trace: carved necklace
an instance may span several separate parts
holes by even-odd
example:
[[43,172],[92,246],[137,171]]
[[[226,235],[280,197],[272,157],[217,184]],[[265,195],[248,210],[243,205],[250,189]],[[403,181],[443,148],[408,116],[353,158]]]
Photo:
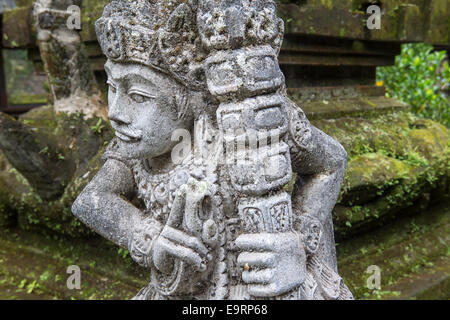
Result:
[[192,175],[193,169],[193,164],[192,157],[187,157],[182,163],[170,171],[165,173],[153,173],[151,168],[147,160],[132,160],[132,168],[133,174],[138,191],[138,197],[144,201],[147,213],[151,214],[156,219],[164,223],[167,219],[174,200],[175,191],[181,186],[186,183]]

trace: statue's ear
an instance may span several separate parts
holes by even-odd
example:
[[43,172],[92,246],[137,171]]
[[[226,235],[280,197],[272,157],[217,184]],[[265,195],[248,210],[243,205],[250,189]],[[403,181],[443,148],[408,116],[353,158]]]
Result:
[[174,94],[173,98],[173,102],[170,107],[171,115],[173,115],[172,120],[188,120],[193,118],[193,104],[194,106],[196,101],[195,96],[190,90],[183,86],[178,92]]
[[170,105],[168,107],[170,112],[170,116],[172,120],[193,120],[197,119],[199,115],[207,111],[208,104],[206,101],[206,95],[208,94],[203,91],[190,90],[183,86],[175,93],[173,93]]
[[179,91],[179,93],[175,93],[170,100],[171,102],[168,107],[170,112],[170,118],[175,121],[182,119],[183,115],[182,116],[182,111],[187,103],[187,98],[183,91]]
[[186,90],[186,104],[179,109],[180,119],[188,119],[192,118],[197,120],[200,115],[207,111],[208,105],[206,98],[207,93],[203,91],[190,90]]

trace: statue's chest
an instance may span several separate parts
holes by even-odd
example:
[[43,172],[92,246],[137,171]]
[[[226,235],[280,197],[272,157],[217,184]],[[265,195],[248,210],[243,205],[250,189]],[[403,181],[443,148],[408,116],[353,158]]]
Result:
[[188,164],[180,166],[170,172],[163,174],[152,174],[143,162],[136,162],[133,167],[133,172],[138,191],[138,196],[144,201],[147,213],[151,215],[162,223],[166,223],[174,201],[176,192],[183,184],[187,184],[190,178],[192,177],[198,180],[208,180],[208,187],[212,189],[211,198],[211,210],[215,213],[211,215],[215,221],[219,236],[216,246],[213,250],[216,263],[212,266],[210,282],[215,284],[209,289],[216,290],[218,295],[224,287],[230,295],[236,298],[240,298],[247,297],[245,286],[241,285],[241,269],[238,265],[237,261],[238,251],[234,244],[237,237],[242,232],[241,227],[241,222],[235,212],[235,208],[231,205],[225,205],[225,199],[231,197],[230,193],[222,189],[223,185],[218,182],[222,174],[212,174],[216,177],[212,179],[210,174],[200,178],[199,172],[202,168]]
[[138,197],[143,200],[147,212],[151,214],[153,217],[162,222],[166,221],[173,203],[176,190],[184,184],[186,184],[191,176],[189,173],[192,168],[190,164],[182,165],[169,172],[162,174],[157,174],[151,173],[144,161],[135,161],[133,168],[133,173],[138,193]]

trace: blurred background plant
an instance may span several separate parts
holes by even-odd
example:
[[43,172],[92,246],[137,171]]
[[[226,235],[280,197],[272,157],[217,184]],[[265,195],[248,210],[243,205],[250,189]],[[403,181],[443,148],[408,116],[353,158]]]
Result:
[[413,112],[420,116],[435,120],[449,127],[450,125],[450,100],[448,95],[450,87],[450,70],[445,51],[433,51],[433,46],[419,42],[418,44],[406,44],[402,46],[402,51],[401,55],[396,57],[395,65],[390,67],[381,67],[377,68],[377,76],[378,84],[386,86],[387,92],[387,96],[403,101],[411,105]]

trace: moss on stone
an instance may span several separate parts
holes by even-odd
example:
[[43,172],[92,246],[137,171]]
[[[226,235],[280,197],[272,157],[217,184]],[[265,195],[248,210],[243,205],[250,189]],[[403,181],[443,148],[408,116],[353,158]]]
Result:
[[414,1],[394,0],[382,2],[383,22],[380,29],[368,30],[366,22],[368,17],[366,10],[369,4],[377,4],[366,0],[351,1],[335,0],[313,0],[308,1],[279,1],[278,12],[286,23],[286,34],[302,34],[386,41],[422,41],[439,44],[448,44],[449,37],[448,18],[449,6],[445,5],[445,1],[435,1],[431,3],[424,1]]
[[43,104],[47,103],[47,94],[17,94],[15,95],[9,95],[8,98],[8,103],[12,105],[33,104]]
[[[112,138],[112,131],[110,125],[99,118],[91,118],[87,119],[81,114],[72,114],[60,113],[56,114],[51,106],[41,107],[37,108],[20,117],[19,121],[27,127],[32,129],[38,137],[51,137],[52,143],[58,146],[59,153],[55,155],[55,166],[59,160],[67,162],[64,166],[69,178],[65,183],[62,195],[56,199],[45,200],[33,189],[34,184],[29,185],[27,180],[22,177],[4,158],[3,170],[0,170],[0,179],[7,175],[9,181],[17,180],[21,182],[20,188],[16,186],[12,188],[10,183],[0,185],[0,219],[11,221],[11,216],[18,221],[20,227],[25,230],[31,230],[41,233],[61,234],[76,237],[92,236],[94,234],[71,214],[70,207],[77,196],[98,171],[102,164],[101,157],[108,141]],[[41,150],[43,156],[52,152],[52,148]],[[43,145],[51,142],[43,140],[39,143]],[[2,194],[2,185],[5,185],[5,190]],[[15,192],[16,188],[21,192]]]
[[340,203],[347,205],[358,205],[366,203],[376,198],[397,181],[409,174],[409,168],[406,164],[399,160],[391,158],[381,153],[368,153],[363,155],[357,156],[350,160],[348,166],[347,173],[342,193],[343,197]]
[[32,34],[30,26],[31,26],[31,17],[32,9],[31,5],[26,7],[22,7],[6,11],[2,13],[2,25],[3,29],[2,40],[3,47],[8,48],[22,48],[27,47],[34,46],[34,34]]
[[[404,217],[386,226],[339,243],[337,250],[339,272],[354,295],[356,299],[380,299],[399,298],[406,299],[422,297],[425,289],[428,298],[441,299],[448,299],[448,291],[442,295],[440,282],[426,284],[412,281],[413,277],[424,275],[429,272],[439,272],[441,259],[448,259],[449,217],[448,202],[426,210],[417,215]],[[372,274],[366,273],[368,266],[377,265],[381,270],[381,290],[370,290],[367,286],[367,279]],[[443,285],[449,281],[444,278]]]
[[30,188],[27,181],[18,171],[11,167],[8,161],[0,150],[0,228],[7,228],[17,223],[17,208],[21,200],[21,195],[30,191]]
[[77,219],[71,212],[70,208],[78,195],[101,167],[102,163],[101,159],[104,149],[102,149],[79,171],[75,174],[73,179],[69,184],[61,198],[54,201],[45,202],[36,194],[31,192],[23,196],[21,205],[18,210],[19,220],[19,226],[24,230],[28,230],[43,233],[54,233],[74,237],[86,237],[93,236],[95,233],[88,228]]
[[449,152],[450,135],[447,128],[431,120],[419,118],[408,112],[398,112],[373,118],[347,117],[329,120],[312,120],[313,124],[339,141],[349,153],[349,163],[339,202],[334,211],[336,238],[341,239],[377,226],[405,212],[415,212],[425,209],[431,204],[448,195],[450,175]]
[[[118,255],[118,247],[99,237],[86,240],[44,235],[23,231],[15,228],[1,232],[0,237],[0,273],[1,277],[0,286],[0,299],[62,299],[66,300],[73,299],[81,300],[102,299],[130,299],[144,286],[148,283],[148,271]],[[82,272],[81,290],[68,290],[66,285],[67,275],[67,266],[75,264],[81,268]]]

